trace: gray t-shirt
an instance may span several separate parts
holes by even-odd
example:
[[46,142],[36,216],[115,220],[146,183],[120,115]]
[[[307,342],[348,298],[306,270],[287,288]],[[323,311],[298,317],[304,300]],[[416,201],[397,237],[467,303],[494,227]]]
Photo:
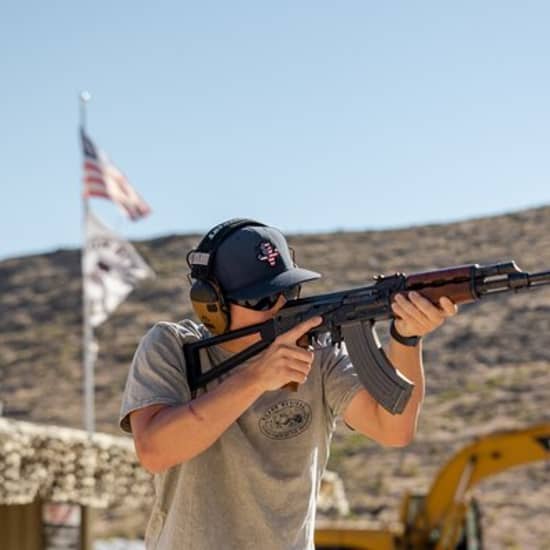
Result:
[[[316,502],[320,481],[328,459],[329,447],[336,420],[361,386],[345,351],[331,345],[316,349],[313,366],[306,382],[295,392],[282,389],[265,393],[225,431],[213,445],[194,458],[154,476],[155,499],[146,534],[147,549],[238,550],[312,550]],[[209,336],[205,328],[185,319],[179,323],[159,322],[144,336],[136,352],[128,375],[120,416],[120,427],[130,433],[129,413],[152,404],[181,405],[191,399],[182,349],[184,343]],[[203,357],[203,371],[229,357],[229,353],[218,347],[212,347]]]

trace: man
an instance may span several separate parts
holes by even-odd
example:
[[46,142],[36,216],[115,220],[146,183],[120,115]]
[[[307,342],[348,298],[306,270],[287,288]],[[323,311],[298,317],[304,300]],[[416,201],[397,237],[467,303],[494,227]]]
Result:
[[[399,447],[408,444],[413,438],[424,391],[420,338],[438,328],[446,318],[456,313],[456,306],[444,297],[438,307],[414,292],[408,298],[398,296],[393,307],[396,319],[387,354],[394,365],[415,384],[415,391],[401,416],[388,414],[361,386],[344,348],[322,345],[313,351],[297,346],[299,338],[321,322],[320,317],[307,320],[276,339],[261,355],[255,356],[193,398],[189,390],[182,345],[212,335],[205,327],[188,320],[178,323],[157,323],[141,341],[130,370],[121,411],[121,427],[132,432],[141,464],[155,475],[156,496],[146,535],[147,549],[313,550],[314,517],[319,484],[327,459],[336,418],[341,415],[350,427],[385,446]],[[196,311],[215,332],[244,327],[270,319],[288,300],[296,296],[302,283],[319,278],[319,274],[296,266],[284,237],[278,230],[248,219],[222,223],[208,233],[190,256],[191,275],[195,280],[190,294]],[[253,334],[209,349],[203,358],[212,366],[249,346],[259,338]],[[298,391],[292,392],[284,386],[298,382]]]

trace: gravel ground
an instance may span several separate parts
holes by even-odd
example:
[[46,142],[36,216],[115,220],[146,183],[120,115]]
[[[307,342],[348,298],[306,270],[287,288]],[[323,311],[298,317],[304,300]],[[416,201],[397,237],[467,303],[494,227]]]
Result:
[[139,540],[131,540],[119,538],[110,539],[98,540],[94,542],[94,550],[145,550],[145,546],[143,541]]

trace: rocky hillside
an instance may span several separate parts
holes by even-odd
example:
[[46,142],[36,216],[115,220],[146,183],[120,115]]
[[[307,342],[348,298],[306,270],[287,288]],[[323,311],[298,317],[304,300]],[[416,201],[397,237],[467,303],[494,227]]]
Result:
[[[399,499],[405,489],[425,491],[438,468],[456,450],[477,435],[505,427],[517,427],[550,420],[546,406],[550,398],[550,286],[528,293],[493,297],[481,303],[461,307],[460,314],[424,341],[427,395],[416,441],[404,450],[383,449],[340,426],[335,438],[330,466],[343,476],[353,517],[368,517],[380,524],[395,522]],[[52,253],[0,261],[0,400],[6,417],[81,428],[81,304],[80,251],[60,250]],[[291,236],[299,264],[324,273],[324,278],[308,287],[308,294],[367,284],[376,273],[410,272],[466,263],[486,263],[514,259],[522,269],[532,272],[550,270],[550,206],[490,218],[385,231],[348,232]],[[96,370],[97,430],[118,434],[116,419],[128,365],[141,335],[157,320],[177,320],[190,315],[185,257],[199,236],[171,236],[135,244],[159,277],[140,286],[96,332],[100,347]],[[484,510],[484,525],[490,548],[550,548],[550,528],[544,520],[550,517],[550,474],[541,463],[495,476],[477,490]],[[384,340],[388,328],[381,324],[378,332]]]

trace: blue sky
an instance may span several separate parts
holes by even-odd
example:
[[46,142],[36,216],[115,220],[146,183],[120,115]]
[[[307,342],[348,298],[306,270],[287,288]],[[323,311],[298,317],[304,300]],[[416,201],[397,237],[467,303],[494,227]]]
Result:
[[94,198],[91,208],[110,226],[130,239],[143,239],[167,234],[200,231],[233,216],[254,217],[289,232],[381,228],[450,221],[499,213],[550,203],[550,32],[550,3],[540,1],[390,2],[359,1],[201,2],[23,2],[2,2],[0,26],[2,191],[0,258],[81,245],[81,156],[77,137],[79,92],[86,88],[93,96],[88,108],[88,134],[107,152],[151,206],[154,213],[140,222],[125,221],[111,203]]

